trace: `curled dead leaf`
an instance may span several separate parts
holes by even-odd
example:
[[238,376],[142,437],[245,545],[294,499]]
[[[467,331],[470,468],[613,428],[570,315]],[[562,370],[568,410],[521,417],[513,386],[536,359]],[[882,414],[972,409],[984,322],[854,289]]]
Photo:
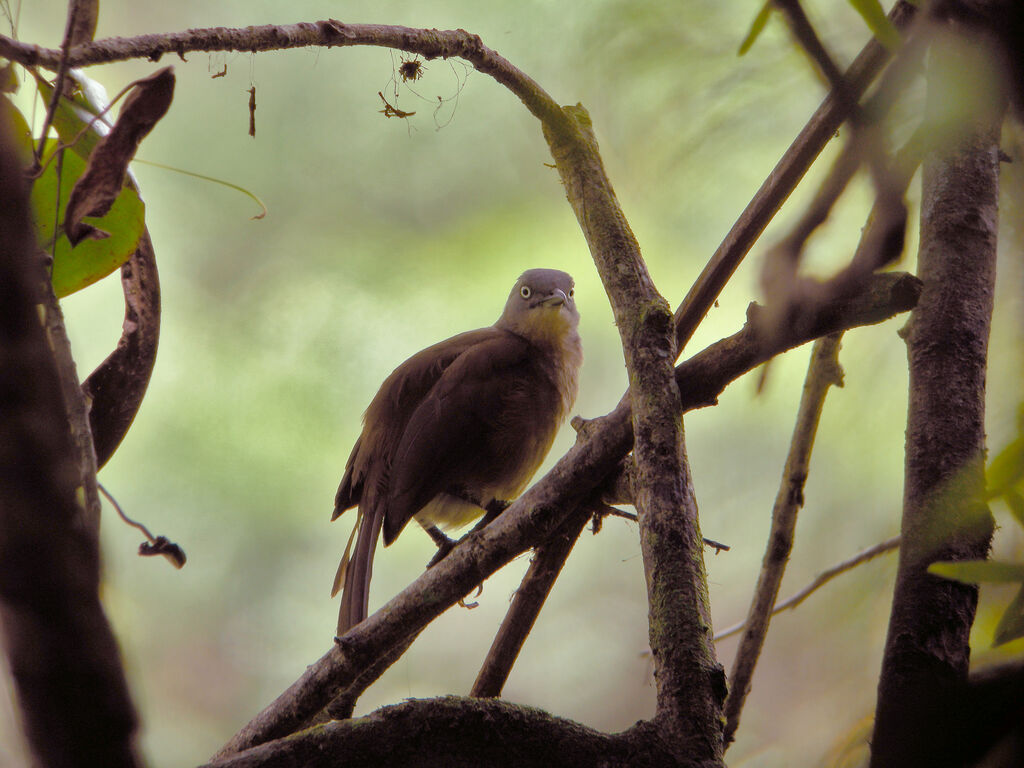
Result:
[[81,220],[85,217],[105,216],[122,189],[128,165],[133,158],[140,142],[166,113],[172,101],[175,82],[173,67],[166,67],[139,81],[127,97],[114,126],[108,135],[101,139],[90,156],[87,167],[70,194],[65,215],[65,227],[69,241],[75,246],[85,238],[102,239],[108,235]]

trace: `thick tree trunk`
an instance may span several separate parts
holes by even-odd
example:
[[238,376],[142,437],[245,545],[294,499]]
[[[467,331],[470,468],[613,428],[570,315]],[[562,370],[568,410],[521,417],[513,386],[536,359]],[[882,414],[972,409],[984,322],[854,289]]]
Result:
[[75,496],[84,496],[55,361],[40,320],[40,281],[46,278],[32,232],[23,169],[9,147],[7,99],[0,99],[0,403],[0,623],[4,645],[20,705],[23,725],[38,767],[102,766],[132,768],[140,764],[134,745],[135,718],[114,637],[99,602],[99,556],[96,531],[83,516]]
[[[999,109],[990,102],[973,114],[956,138],[932,152],[924,163],[919,274],[925,288],[904,332],[908,348],[910,383],[901,550],[894,598],[879,687],[871,766],[958,766],[957,700],[967,679],[970,651],[968,642],[977,602],[977,588],[926,574],[930,562],[986,557],[994,524],[983,499],[985,444],[984,424],[986,362],[995,272],[998,178]],[[965,64],[953,47],[937,46],[932,51],[929,110],[933,117],[953,99],[936,84],[950,82],[942,76]]]

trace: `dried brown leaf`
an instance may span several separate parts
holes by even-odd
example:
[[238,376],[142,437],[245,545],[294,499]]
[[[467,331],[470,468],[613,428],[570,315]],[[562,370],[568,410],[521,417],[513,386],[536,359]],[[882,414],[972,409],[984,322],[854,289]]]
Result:
[[102,239],[108,235],[81,220],[85,217],[105,216],[121,190],[128,165],[133,158],[140,142],[169,109],[173,96],[175,78],[172,67],[165,67],[148,77],[138,81],[126,99],[116,123],[110,133],[100,140],[89,159],[87,167],[71,192],[66,209],[65,226],[69,241],[75,246],[85,238]]

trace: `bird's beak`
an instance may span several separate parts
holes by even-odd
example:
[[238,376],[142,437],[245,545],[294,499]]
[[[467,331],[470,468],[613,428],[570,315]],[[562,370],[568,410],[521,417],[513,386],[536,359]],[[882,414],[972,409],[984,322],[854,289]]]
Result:
[[568,303],[568,299],[565,293],[559,289],[555,289],[552,295],[542,300],[540,304],[550,307],[555,307],[567,304]]

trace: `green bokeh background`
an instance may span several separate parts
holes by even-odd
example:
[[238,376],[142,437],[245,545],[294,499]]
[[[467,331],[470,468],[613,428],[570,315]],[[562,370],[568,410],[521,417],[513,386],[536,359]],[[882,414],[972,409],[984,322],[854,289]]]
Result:
[[[561,267],[575,275],[586,359],[576,413],[592,418],[613,408],[627,382],[609,306],[535,120],[507,90],[456,62],[432,61],[413,92],[401,85],[396,107],[418,113],[407,121],[384,118],[377,92],[393,93],[397,54],[368,48],[175,56],[89,69],[110,93],[170,62],[179,79],[172,110],[143,144],[138,157],[224,179],[259,194],[270,210],[262,221],[251,201],[228,189],[137,163],[163,283],[163,325],[156,371],[136,424],[100,478],[130,514],[184,546],[190,561],[183,571],[135,556],[139,535],[104,513],[105,603],[120,640],[143,724],[142,742],[150,764],[159,768],[201,763],[330,647],[337,607],[328,592],[353,516],[329,524],[333,496],[363,411],[383,377],[410,354],[453,333],[494,322],[514,277],[531,266]],[[619,0],[503,3],[445,2],[192,2],[103,2],[98,37],[320,19],[468,29],[529,74],[562,103],[582,102],[590,111],[606,166],[659,289],[676,306],[715,247],[822,97],[822,88],[775,19],[747,57],[734,54],[761,2]],[[891,555],[851,573],[773,624],[729,764],[768,766],[810,765],[872,709],[895,562]],[[582,536],[512,674],[505,695],[602,729],[618,730],[654,713],[643,573],[636,526],[611,519],[598,536]],[[897,320],[847,334],[841,356],[847,385],[828,397],[784,596],[825,568],[898,531],[906,394],[905,357]],[[686,416],[687,440],[705,534],[733,548],[707,560],[716,628],[742,619],[756,575],[807,361],[806,347],[775,360],[760,396],[750,376],[729,387],[718,405]],[[467,692],[528,560],[525,555],[487,582],[477,610],[452,609],[363,697],[359,713],[403,698]],[[989,435],[995,450],[1011,436],[1021,371],[1018,206],[1004,207],[1004,243],[990,379]],[[121,325],[120,285],[114,276],[63,302],[82,377],[114,347]],[[690,346],[694,351],[740,328],[756,287],[762,254],[813,191],[799,190],[724,293]],[[870,201],[868,185],[859,178],[808,250],[808,269],[827,274],[849,257]],[[370,610],[414,579],[432,553],[429,539],[413,531],[378,554]],[[827,43],[849,62],[869,34],[845,2],[808,3]],[[19,38],[57,48],[65,25],[63,4],[53,0],[21,9]],[[0,766],[22,764],[14,707],[0,699]],[[975,643],[983,653],[1008,592],[985,589]],[[999,552],[1020,557],[1021,533],[999,508]],[[894,124],[905,137],[922,95],[914,91]],[[257,137],[248,137],[248,87],[257,86]],[[717,647],[728,670],[735,648],[734,638]],[[572,444],[566,427],[546,467]],[[912,220],[919,209],[916,183],[911,194]]]

